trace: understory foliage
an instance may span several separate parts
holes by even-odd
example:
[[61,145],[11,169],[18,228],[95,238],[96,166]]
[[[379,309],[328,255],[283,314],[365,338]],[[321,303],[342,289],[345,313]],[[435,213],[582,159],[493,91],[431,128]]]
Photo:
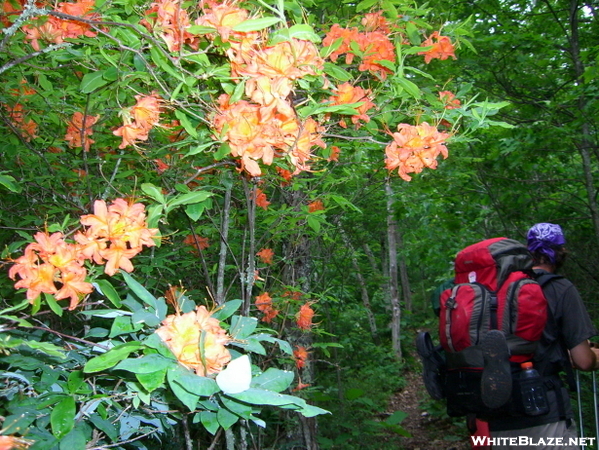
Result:
[[[454,83],[443,71],[471,46],[468,20],[448,23],[429,9],[401,0],[333,5],[328,2],[199,1],[83,0],[75,2],[3,1],[0,48],[0,125],[4,138],[0,144],[0,242],[5,269],[0,282],[0,367],[0,448],[62,449],[253,448],[352,448],[361,438],[349,428],[338,436],[319,431],[319,418],[334,423],[339,398],[359,410],[380,408],[385,399],[376,392],[378,382],[392,379],[387,392],[400,387],[399,362],[388,347],[389,302],[385,250],[378,226],[362,226],[367,205],[385,205],[384,184],[393,185],[399,197],[406,182],[428,183],[426,172],[452,155],[451,144],[464,145],[481,129],[504,124],[491,119],[504,104],[474,97],[467,83]],[[360,250],[373,259],[366,281],[373,290],[371,329],[365,327],[354,284],[344,276],[355,250],[339,244],[340,235],[354,229],[353,241],[373,244]],[[402,433],[400,412],[372,425],[372,433]],[[357,370],[365,360],[367,353],[369,370]]]

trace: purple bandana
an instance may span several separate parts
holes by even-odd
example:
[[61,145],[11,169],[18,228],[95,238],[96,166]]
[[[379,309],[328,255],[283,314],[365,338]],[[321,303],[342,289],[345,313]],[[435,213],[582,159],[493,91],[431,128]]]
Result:
[[548,223],[538,223],[529,229],[527,237],[529,251],[533,252],[537,251],[547,256],[550,260],[552,264],[555,264],[555,249],[564,246],[566,242],[561,228],[559,225]]

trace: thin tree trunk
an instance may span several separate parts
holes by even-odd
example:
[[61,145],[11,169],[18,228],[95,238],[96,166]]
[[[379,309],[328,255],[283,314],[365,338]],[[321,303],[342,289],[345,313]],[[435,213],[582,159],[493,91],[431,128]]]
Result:
[[217,288],[215,302],[216,300],[217,305],[221,305],[225,302],[224,285],[226,261],[226,257],[228,248],[228,238],[230,222],[230,212],[232,188],[233,187],[232,180],[229,179],[226,187],[220,234],[220,241],[219,258],[217,278]]
[[392,346],[394,354],[398,359],[402,359],[402,352],[400,343],[401,323],[401,311],[399,298],[398,279],[397,250],[397,222],[394,215],[393,204],[393,191],[388,177],[385,186],[386,193],[387,225],[387,237],[389,277],[389,297],[392,314],[391,326],[392,336]]
[[397,230],[397,243],[399,251],[399,256],[398,260],[399,264],[399,270],[401,282],[402,292],[406,310],[412,312],[412,301],[411,288],[408,276],[407,267],[404,254],[403,255],[404,249],[403,238],[400,230]]
[[247,262],[247,269],[244,274],[243,268],[240,270],[242,274],[241,278],[243,302],[242,311],[242,315],[248,316],[250,311],[252,292],[255,280],[255,229],[256,207],[256,186],[249,187],[247,182],[244,178],[244,191],[246,196],[246,200],[248,213],[248,220],[249,246],[246,258],[242,258],[242,264]]

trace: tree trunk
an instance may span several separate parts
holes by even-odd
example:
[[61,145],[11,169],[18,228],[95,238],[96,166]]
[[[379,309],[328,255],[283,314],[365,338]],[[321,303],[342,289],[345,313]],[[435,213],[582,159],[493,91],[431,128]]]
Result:
[[388,268],[389,272],[389,297],[392,314],[391,326],[392,336],[392,346],[394,354],[398,359],[402,359],[402,352],[400,343],[401,323],[401,311],[399,298],[398,279],[397,248],[397,239],[398,233],[397,228],[397,222],[394,215],[393,202],[393,191],[388,177],[385,186],[386,193],[387,225]]
[[399,251],[399,256],[398,260],[399,264],[399,270],[401,282],[402,292],[406,310],[412,312],[412,301],[411,288],[408,276],[406,261],[405,262],[403,239],[401,231],[397,230],[397,243]]

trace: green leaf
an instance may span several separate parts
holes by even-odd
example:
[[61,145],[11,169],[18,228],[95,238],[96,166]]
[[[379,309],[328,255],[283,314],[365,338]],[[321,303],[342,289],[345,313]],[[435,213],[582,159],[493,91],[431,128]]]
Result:
[[136,377],[139,382],[144,388],[147,392],[151,392],[162,386],[164,383],[166,375],[168,369],[169,368],[165,367],[161,369],[154,372],[148,373],[136,373]]
[[123,370],[138,374],[145,374],[155,372],[155,371],[165,369],[175,364],[173,360],[164,357],[158,354],[150,354],[138,358],[130,359],[125,359],[118,363],[114,368],[114,370]]
[[22,187],[18,184],[16,182],[15,178],[9,175],[0,174],[0,185],[4,186],[6,188],[10,191],[16,193],[20,193],[22,189]]
[[257,319],[253,317],[233,316],[229,333],[235,339],[244,339],[251,335],[256,328],[258,323]]
[[163,205],[167,202],[164,197],[160,188],[150,183],[142,183],[141,186],[141,190],[147,195],[154,200]]
[[321,227],[321,223],[319,219],[315,216],[311,215],[307,215],[307,223],[310,228],[316,233],[319,233]]
[[239,416],[236,415],[224,408],[220,408],[217,413],[217,418],[218,422],[223,429],[227,430],[239,420]]
[[324,72],[329,75],[341,81],[348,81],[352,79],[353,75],[344,69],[340,67],[335,64],[329,62],[325,62],[324,67]]
[[87,439],[83,430],[80,423],[80,426],[73,429],[60,440],[59,449],[62,450],[82,450],[86,448]]
[[406,92],[416,99],[420,99],[421,97],[421,92],[417,85],[409,80],[403,77],[397,77],[395,79],[400,86],[404,88]]
[[46,302],[50,308],[54,313],[60,317],[62,317],[63,313],[63,309],[62,308],[57,302],[54,296],[55,295],[47,294],[49,293],[44,293],[44,298]]
[[198,203],[204,201],[213,195],[213,194],[207,191],[196,191],[178,195],[168,201],[167,206],[167,212],[169,212],[175,207],[180,205],[184,205]]
[[133,352],[139,350],[141,343],[137,341],[122,344],[115,347],[103,354],[89,360],[85,365],[83,371],[86,373],[90,373],[99,372],[112,367],[122,360],[128,357]]
[[220,425],[217,419],[217,415],[215,412],[207,411],[202,411],[200,414],[200,420],[202,424],[206,429],[209,432],[214,436],[220,427]]
[[245,32],[258,31],[264,29],[281,22],[281,19],[276,17],[264,17],[260,18],[247,20],[233,27],[233,31],[240,32]]
[[118,308],[122,306],[121,300],[118,294],[112,285],[108,280],[101,279],[97,279],[94,284],[96,285],[97,290],[109,300],[114,306]]
[[191,33],[189,34],[199,35],[215,33],[217,31],[216,29],[212,27],[196,25],[192,25],[192,26],[185,28],[185,31]]
[[155,310],[159,309],[158,308],[155,297],[142,285],[126,272],[121,272],[121,273],[127,285],[136,296],[145,303],[150,306]]
[[50,417],[50,421],[52,433],[56,438],[60,439],[73,429],[76,409],[74,398],[69,396],[61,400],[58,404],[53,407]]
[[252,379],[252,387],[254,387],[276,392],[281,392],[289,387],[293,381],[294,377],[294,373],[290,371],[286,371],[271,367],[261,374]]
[[215,380],[197,375],[192,371],[178,364],[170,366],[167,373],[167,377],[171,385],[175,383],[187,392],[196,394],[199,396],[209,397],[220,390]]
[[221,321],[225,320],[235,313],[241,306],[244,302],[241,300],[232,300],[227,302],[216,310],[211,316]]
[[295,409],[301,409],[307,405],[303,399],[293,396],[257,388],[251,388],[243,392],[236,394],[229,394],[229,396],[243,402],[256,405],[268,405],[284,407]]
[[97,89],[104,86],[110,82],[110,81],[104,78],[104,71],[98,71],[86,74],[82,79],[80,85],[80,89],[82,93],[86,94],[91,93]]
[[84,382],[83,372],[80,370],[75,370],[70,373],[67,380],[67,387],[70,393],[74,395]]
[[181,124],[189,135],[197,139],[199,136],[198,132],[196,128],[192,123],[190,119],[184,111],[179,110],[175,110],[175,115],[179,120]]
[[37,350],[46,354],[50,356],[56,357],[61,359],[65,359],[67,357],[63,349],[51,343],[45,342],[41,342],[30,340],[26,341],[22,341],[22,345],[28,346],[30,348]]
[[298,24],[291,26],[288,30],[290,38],[294,38],[302,40],[306,40],[310,41],[314,43],[320,43],[321,39],[315,31],[313,27],[307,24]]

